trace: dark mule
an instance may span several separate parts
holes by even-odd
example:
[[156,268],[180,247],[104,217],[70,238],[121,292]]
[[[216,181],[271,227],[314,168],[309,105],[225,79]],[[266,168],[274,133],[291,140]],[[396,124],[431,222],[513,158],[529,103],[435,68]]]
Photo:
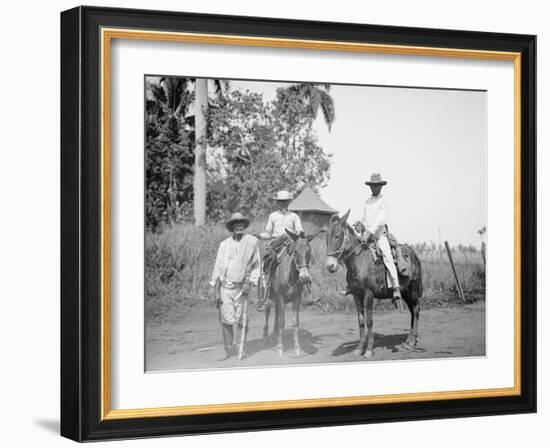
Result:
[[[346,265],[347,273],[348,292],[352,294],[355,300],[360,334],[360,339],[355,352],[356,357],[364,353],[367,358],[373,355],[374,338],[373,333],[373,308],[374,298],[383,299],[392,299],[392,289],[387,287],[386,276],[386,270],[382,259],[374,256],[373,251],[362,246],[361,241],[352,227],[346,222],[350,212],[349,210],[341,219],[336,214],[331,219],[327,233],[327,253],[325,265],[328,271],[332,273],[336,272],[340,263]],[[399,277],[401,294],[411,313],[411,326],[407,340],[404,346],[414,350],[418,340],[419,299],[422,294],[422,271],[419,259],[415,251],[409,245],[400,245],[403,254],[408,256],[410,264],[410,277]],[[364,333],[367,326],[367,334]]]
[[279,355],[283,355],[283,332],[285,325],[285,304],[292,303],[294,338],[294,344],[296,355],[301,356],[301,349],[299,339],[299,310],[304,286],[312,284],[309,270],[311,261],[311,249],[310,242],[318,233],[307,236],[299,236],[288,230],[287,233],[291,240],[289,245],[279,263],[271,273],[269,297],[265,311],[265,323],[263,333],[264,339],[268,339],[269,331],[269,319],[272,302],[275,306],[275,317],[273,335],[277,343],[276,347]]

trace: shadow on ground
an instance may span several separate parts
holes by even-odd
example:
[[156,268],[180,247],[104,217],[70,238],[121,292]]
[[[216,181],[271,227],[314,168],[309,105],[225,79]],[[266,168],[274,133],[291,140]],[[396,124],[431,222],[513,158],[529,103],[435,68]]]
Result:
[[[251,357],[264,350],[274,350],[277,344],[277,340],[272,333],[268,339],[258,338],[247,341],[246,346],[247,357]],[[315,336],[309,331],[300,328],[298,335],[301,348],[303,353],[308,355],[312,355],[318,352],[316,345],[320,343],[320,336]],[[285,351],[294,351],[294,337],[292,329],[285,329],[283,332],[283,346]]]
[[[400,351],[399,346],[403,344],[407,339],[408,335],[407,333],[392,335],[385,335],[374,333],[374,349],[379,348],[384,348],[389,350],[392,352],[396,352]],[[344,342],[339,346],[332,352],[332,356],[339,356],[344,355],[353,351],[357,346],[360,340],[353,340],[355,341]]]

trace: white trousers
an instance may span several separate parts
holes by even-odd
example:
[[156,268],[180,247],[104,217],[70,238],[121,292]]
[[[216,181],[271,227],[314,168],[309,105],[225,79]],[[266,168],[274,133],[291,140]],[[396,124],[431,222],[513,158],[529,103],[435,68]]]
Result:
[[244,299],[243,295],[238,296],[242,288],[227,288],[222,285],[220,292],[221,298],[221,310],[222,320],[224,324],[232,325],[234,324],[241,323],[242,319]]
[[388,270],[393,284],[392,285],[393,288],[399,287],[399,282],[398,275],[394,260],[392,254],[390,245],[387,236],[383,233],[378,239],[378,244],[381,251],[383,255],[383,259],[384,263]]

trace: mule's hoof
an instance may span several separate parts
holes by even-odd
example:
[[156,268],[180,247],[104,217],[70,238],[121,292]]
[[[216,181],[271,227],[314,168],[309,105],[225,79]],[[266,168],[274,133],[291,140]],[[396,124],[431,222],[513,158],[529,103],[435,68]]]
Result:
[[296,357],[300,357],[302,356],[302,352],[300,348],[297,348],[296,347],[295,352]]
[[364,355],[365,358],[369,358],[373,357],[373,351],[371,350],[366,350],[365,354]]
[[361,350],[359,349],[355,349],[353,352],[354,357],[360,357],[361,355]]
[[407,341],[408,342],[403,343],[401,346],[403,349],[411,352],[417,352],[422,353],[420,352],[425,352],[426,350],[422,348],[417,346],[417,343],[412,344]]
[[283,347],[278,347],[276,348],[277,350],[278,355],[282,357],[283,355]]

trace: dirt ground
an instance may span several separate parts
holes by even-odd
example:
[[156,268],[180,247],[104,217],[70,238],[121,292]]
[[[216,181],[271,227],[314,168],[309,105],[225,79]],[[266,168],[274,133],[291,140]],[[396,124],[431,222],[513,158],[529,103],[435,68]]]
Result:
[[[264,314],[256,311],[254,303],[250,308],[250,329],[246,346],[246,359],[240,360],[235,357],[223,360],[224,356],[221,331],[219,326],[217,310],[204,304],[195,304],[179,322],[147,323],[146,328],[146,371],[201,369],[279,365],[310,364],[345,362],[368,362],[384,360],[418,359],[454,357],[485,356],[485,305],[483,301],[474,304],[452,307],[445,307],[422,310],[419,325],[419,351],[407,351],[400,345],[406,340],[410,321],[409,311],[374,312],[374,356],[367,361],[364,357],[355,358],[353,351],[358,341],[358,330],[356,314],[340,312],[327,313],[309,309],[301,310],[300,319],[301,327],[299,335],[303,354],[300,358],[294,355],[290,310],[286,315],[287,327],[284,332],[284,354],[281,358],[276,351],[274,342],[262,340]],[[271,312],[270,333],[275,313]]]

